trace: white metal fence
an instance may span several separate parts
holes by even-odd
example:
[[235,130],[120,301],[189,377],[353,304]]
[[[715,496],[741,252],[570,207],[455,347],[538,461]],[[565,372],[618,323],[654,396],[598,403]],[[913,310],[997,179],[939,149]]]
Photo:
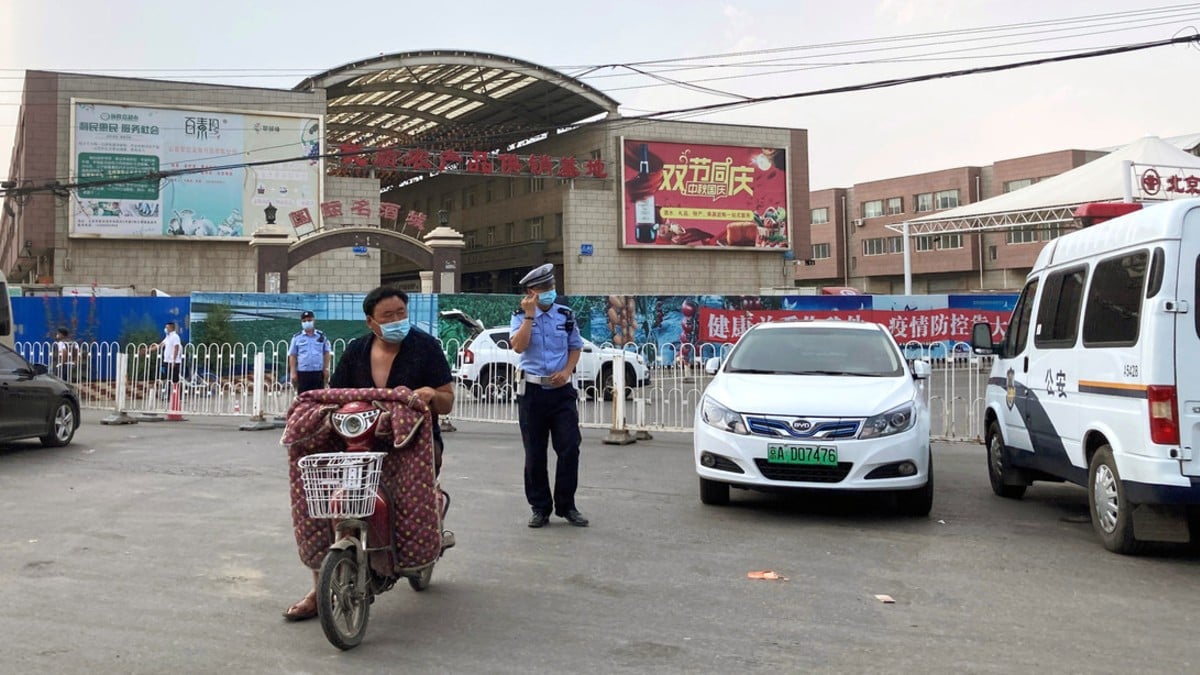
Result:
[[[191,416],[243,416],[258,421],[282,419],[295,393],[289,381],[287,367],[287,340],[255,344],[185,345],[178,389],[169,382],[161,353],[151,345],[121,345],[110,342],[78,343],[64,360],[57,356],[52,342],[19,342],[16,349],[31,362],[45,364],[51,372],[73,382],[83,408],[110,410],[121,416],[176,419]],[[661,353],[656,345],[626,345],[626,353],[639,353],[650,366],[650,382],[636,387],[625,381],[623,368],[613,367],[614,390],[624,392],[624,397],[608,395],[594,382],[581,383],[579,409],[582,426],[635,432],[691,431],[696,407],[710,376],[703,371],[706,359],[722,355],[729,347],[714,343],[679,348],[679,353],[693,355],[685,360]],[[931,411],[931,435],[942,440],[978,440],[991,357],[972,356],[963,344],[949,350],[910,343],[904,346],[907,358],[925,358],[933,364],[933,375],[923,385]],[[518,415],[511,377],[496,376],[492,381],[473,383],[470,389],[457,382],[454,410],[446,420],[517,423]],[[442,345],[448,354],[459,354],[459,345],[450,340]],[[346,344],[343,340],[333,341],[335,364]]]

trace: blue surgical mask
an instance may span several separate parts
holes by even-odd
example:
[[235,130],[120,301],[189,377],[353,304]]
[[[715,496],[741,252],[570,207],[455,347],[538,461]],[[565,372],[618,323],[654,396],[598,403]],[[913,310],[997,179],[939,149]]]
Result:
[[408,319],[404,319],[384,324],[380,324],[381,334],[383,340],[390,343],[401,343],[410,331],[410,323]]
[[556,291],[554,288],[546,291],[538,293],[538,302],[540,305],[547,306],[551,305],[557,297]]
[[310,330],[314,328],[314,321],[302,321],[302,328],[305,330]]

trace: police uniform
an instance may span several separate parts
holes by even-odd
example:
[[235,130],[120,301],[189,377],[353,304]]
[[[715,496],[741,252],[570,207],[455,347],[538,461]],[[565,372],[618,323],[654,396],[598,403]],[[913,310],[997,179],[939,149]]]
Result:
[[[311,390],[324,388],[326,380],[326,355],[332,352],[330,342],[322,331],[314,329],[311,335],[303,330],[295,334],[291,339],[288,355],[296,357],[296,371],[297,375],[296,388],[298,394]],[[305,311],[302,315],[301,319],[313,319],[313,313]]]
[[[535,307],[533,316],[528,318],[523,310],[514,311],[510,325],[510,335],[515,335],[527,319],[531,320],[529,343],[519,357],[520,380],[518,386],[519,421],[525,453],[524,485],[527,499],[533,512],[529,525],[534,528],[543,526],[552,512],[579,526],[586,526],[588,522],[576,508],[575,499],[578,477],[580,435],[576,391],[571,381],[556,387],[550,383],[551,375],[566,368],[570,351],[579,351],[583,344],[572,310],[556,301],[547,308]],[[534,287],[553,282],[553,265],[547,264],[534,269],[520,281],[523,286]],[[548,441],[552,441],[557,460],[553,493],[548,478]]]

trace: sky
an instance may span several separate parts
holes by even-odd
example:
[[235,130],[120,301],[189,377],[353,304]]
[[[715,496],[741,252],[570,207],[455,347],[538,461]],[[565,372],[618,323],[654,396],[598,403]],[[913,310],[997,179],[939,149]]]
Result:
[[[1165,0],[775,0],[638,2],[627,0],[564,3],[460,0],[453,3],[206,0],[203,4],[158,0],[54,0],[46,2],[0,1],[0,156],[7,175],[25,70],[51,70],[289,89],[309,75],[380,54],[435,49],[480,51],[521,59],[575,75],[620,102],[622,114],[633,115],[759,97],[798,93],[1043,58],[1196,34],[1200,29],[1200,4]],[[808,129],[810,188],[815,190],[1061,150],[1109,148],[1149,135],[1167,137],[1200,132],[1200,89],[1193,84],[1200,67],[1200,49],[1190,44],[964,77],[747,105],[686,119],[701,121]]]

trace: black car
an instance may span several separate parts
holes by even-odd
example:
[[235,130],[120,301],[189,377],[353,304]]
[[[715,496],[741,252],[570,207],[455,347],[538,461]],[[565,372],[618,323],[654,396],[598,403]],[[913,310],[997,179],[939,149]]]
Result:
[[71,442],[80,421],[80,412],[78,399],[71,385],[58,378],[48,374],[45,365],[32,364],[7,346],[0,345],[0,442],[36,437],[46,446],[64,446]]

